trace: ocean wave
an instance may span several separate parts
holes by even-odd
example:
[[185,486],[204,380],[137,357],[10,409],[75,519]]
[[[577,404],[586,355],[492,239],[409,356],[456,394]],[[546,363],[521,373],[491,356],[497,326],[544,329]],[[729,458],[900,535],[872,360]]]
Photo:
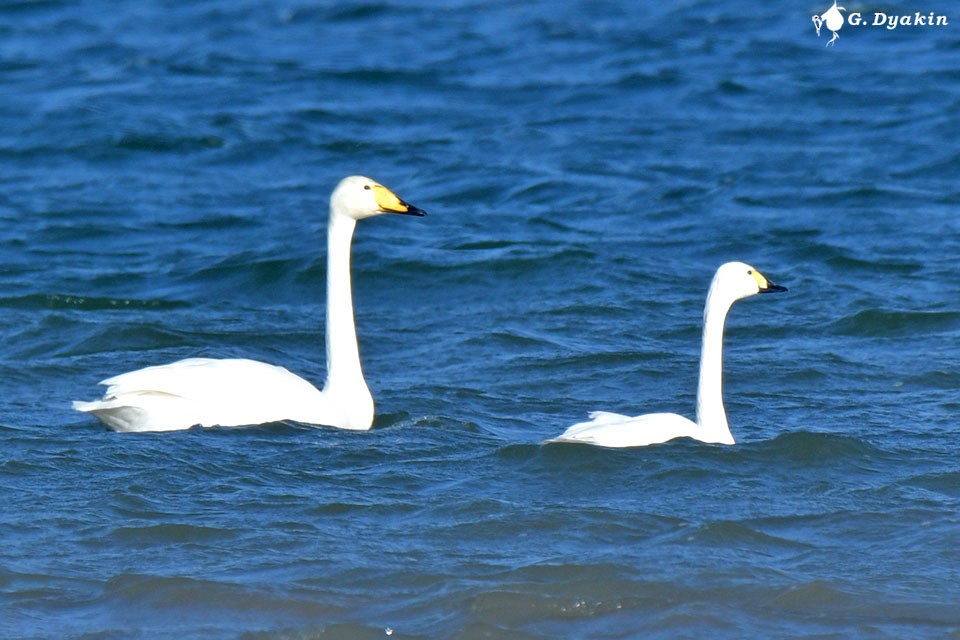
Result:
[[781,554],[785,552],[792,554],[816,548],[814,544],[766,532],[743,521],[725,520],[714,520],[699,526],[693,531],[683,531],[681,535],[689,541],[694,538],[700,543],[711,545],[724,549],[735,548],[750,548],[752,552],[768,554],[774,553]]
[[184,308],[190,306],[185,302],[176,300],[160,299],[117,298],[64,294],[38,294],[7,297],[0,297],[0,307],[27,310],[70,310],[93,311],[125,309],[148,309],[164,311]]
[[796,431],[780,434],[771,440],[756,444],[757,449],[772,458],[797,462],[815,463],[819,465],[830,465],[839,460],[850,459],[862,459],[881,455],[884,453],[871,443],[857,437],[839,434],[805,431]]
[[116,528],[106,535],[108,541],[112,540],[124,544],[147,545],[211,543],[216,540],[221,541],[236,537],[237,533],[229,530],[189,523],[164,522],[155,524],[136,525],[127,525]]
[[120,149],[130,151],[140,151],[156,153],[185,153],[213,149],[219,149],[227,145],[227,141],[223,138],[212,134],[198,135],[178,135],[170,133],[151,133],[130,132],[117,135],[114,141],[115,146]]
[[956,332],[960,327],[960,312],[950,311],[919,311],[880,309],[875,308],[860,310],[836,321],[831,325],[831,329],[839,335],[869,337],[890,337],[949,332]]

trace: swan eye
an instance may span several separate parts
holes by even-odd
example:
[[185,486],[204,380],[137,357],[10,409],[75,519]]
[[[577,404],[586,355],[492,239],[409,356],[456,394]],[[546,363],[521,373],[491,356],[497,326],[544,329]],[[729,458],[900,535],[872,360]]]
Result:
[[749,275],[753,275],[753,270],[748,270],[747,273]]
[[371,188],[371,186],[369,185],[364,185],[364,189],[366,190],[370,190]]

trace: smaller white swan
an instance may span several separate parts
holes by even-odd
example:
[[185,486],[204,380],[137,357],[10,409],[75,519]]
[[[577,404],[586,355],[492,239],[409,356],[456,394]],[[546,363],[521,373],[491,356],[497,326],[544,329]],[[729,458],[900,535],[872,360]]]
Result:
[[326,334],[327,378],[322,390],[284,368],[246,359],[191,358],[164,365],[149,367],[120,375],[100,382],[108,387],[102,400],[72,403],[75,410],[95,414],[108,428],[118,431],[167,431],[187,429],[197,425],[206,427],[254,425],[287,420],[354,430],[366,430],[372,427],[374,412],[373,398],[362,373],[354,319],[350,270],[350,255],[353,234],[357,220],[388,213],[424,216],[423,211],[403,201],[387,188],[366,177],[352,176],[342,180],[331,195],[328,229]]
[[696,423],[675,413],[655,413],[632,417],[606,412],[594,412],[590,414],[591,421],[574,424],[558,437],[545,442],[560,442],[581,443],[613,448],[636,447],[662,443],[680,437],[689,437],[703,442],[731,445],[735,443],[727,421],[722,399],[722,347],[725,318],[733,302],[756,294],[787,291],[785,287],[771,283],[755,268],[740,262],[731,262],[723,265],[717,270],[708,292],[705,307],[699,379],[697,394]]

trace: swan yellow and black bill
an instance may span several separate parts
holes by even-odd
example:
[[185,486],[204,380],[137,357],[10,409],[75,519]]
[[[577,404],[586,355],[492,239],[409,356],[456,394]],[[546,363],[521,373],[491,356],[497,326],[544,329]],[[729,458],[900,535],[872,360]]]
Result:
[[771,282],[762,274],[758,271],[754,269],[750,272],[756,282],[760,293],[784,292],[788,290],[786,287]]
[[403,201],[389,189],[381,185],[373,185],[373,194],[380,209],[384,212],[418,216],[425,216],[426,212],[418,208]]

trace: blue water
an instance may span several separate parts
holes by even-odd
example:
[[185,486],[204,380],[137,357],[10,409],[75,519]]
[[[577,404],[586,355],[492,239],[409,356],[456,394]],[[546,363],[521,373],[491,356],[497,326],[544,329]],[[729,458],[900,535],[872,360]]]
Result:
[[[957,250],[960,233],[960,14],[942,28],[846,29],[829,49],[810,23],[828,2],[432,2],[72,2],[52,0],[0,4],[0,581],[0,638],[284,638],[960,638],[960,313]],[[69,408],[71,400],[97,397],[96,381],[117,373],[193,355],[257,358],[322,382],[326,207],[333,185],[352,172],[372,176],[431,214],[426,219],[382,218],[361,223],[354,248],[354,284],[362,358],[379,412],[372,432],[356,433],[291,424],[157,434],[116,434]],[[728,259],[748,261],[791,292],[737,303],[728,319],[724,383],[734,448],[679,441],[635,451],[541,444],[593,410],[693,413],[702,305],[712,272]]]

